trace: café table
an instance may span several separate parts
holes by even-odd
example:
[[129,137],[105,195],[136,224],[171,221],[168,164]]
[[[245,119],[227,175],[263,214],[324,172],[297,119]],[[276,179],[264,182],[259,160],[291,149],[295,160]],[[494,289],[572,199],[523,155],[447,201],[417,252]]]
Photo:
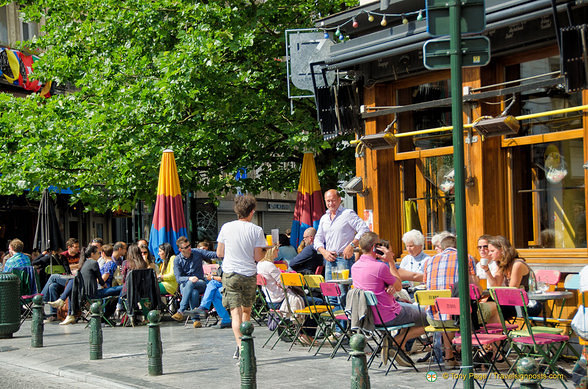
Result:
[[[528,295],[529,300],[534,300],[544,302],[552,300],[562,300],[573,297],[573,293],[569,291],[548,291],[544,292],[540,291],[533,292],[529,292]],[[545,307],[545,303],[542,310],[543,316],[543,321],[544,325],[547,324],[547,315]]]
[[353,279],[351,278],[347,278],[345,279],[334,279],[328,280],[325,282],[330,282],[337,283],[341,285],[352,285],[353,283]]

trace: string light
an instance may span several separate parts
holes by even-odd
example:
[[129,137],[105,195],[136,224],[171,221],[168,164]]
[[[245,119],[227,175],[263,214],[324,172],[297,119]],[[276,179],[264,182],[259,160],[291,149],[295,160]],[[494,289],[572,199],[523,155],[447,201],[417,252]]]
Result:
[[370,23],[375,21],[375,16],[381,16],[380,26],[386,27],[388,23],[388,18],[400,18],[402,24],[408,24],[409,22],[408,16],[416,15],[416,20],[419,21],[424,20],[423,9],[418,10],[405,13],[393,14],[362,10],[355,15],[351,17],[346,21],[340,24],[335,29],[335,27],[323,30],[325,39],[330,39],[329,31],[335,30],[334,37],[338,37],[339,40],[343,41],[345,37],[340,29],[348,24],[355,29],[359,27],[358,18],[363,14],[367,14],[367,19]]

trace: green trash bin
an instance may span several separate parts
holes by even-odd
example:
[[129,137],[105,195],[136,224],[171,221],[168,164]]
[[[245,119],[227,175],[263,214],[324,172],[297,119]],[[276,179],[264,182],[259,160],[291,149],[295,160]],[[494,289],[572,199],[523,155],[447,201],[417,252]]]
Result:
[[20,325],[20,281],[17,276],[11,273],[0,273],[0,339],[5,338],[11,338],[15,332],[19,331]]

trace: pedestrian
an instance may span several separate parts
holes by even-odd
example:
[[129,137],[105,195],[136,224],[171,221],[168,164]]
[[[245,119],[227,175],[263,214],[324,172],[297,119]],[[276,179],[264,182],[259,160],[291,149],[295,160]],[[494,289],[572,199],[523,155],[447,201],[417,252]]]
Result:
[[256,201],[254,197],[249,195],[235,197],[234,211],[239,219],[223,224],[218,237],[217,256],[223,259],[222,265],[223,275],[222,282],[224,286],[223,297],[223,305],[230,311],[233,331],[237,345],[233,358],[238,359],[240,354],[241,339],[240,324],[250,320],[252,306],[255,300],[257,287],[256,280],[257,269],[256,263],[264,257],[263,249],[266,245],[263,229],[251,222],[256,209]]

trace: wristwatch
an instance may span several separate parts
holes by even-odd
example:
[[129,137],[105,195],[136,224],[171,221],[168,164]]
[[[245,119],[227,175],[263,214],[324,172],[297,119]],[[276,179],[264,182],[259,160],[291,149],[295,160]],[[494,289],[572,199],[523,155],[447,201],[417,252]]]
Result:
[[353,242],[353,241],[349,244],[355,249],[356,247],[356,246]]

